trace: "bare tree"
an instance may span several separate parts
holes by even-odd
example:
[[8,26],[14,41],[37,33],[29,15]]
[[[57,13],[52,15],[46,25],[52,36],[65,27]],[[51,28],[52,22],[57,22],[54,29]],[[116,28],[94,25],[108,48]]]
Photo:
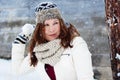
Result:
[[105,6],[106,16],[106,20],[108,27],[107,26],[108,32],[108,37],[110,45],[111,51],[110,55],[111,61],[111,67],[113,76],[113,80],[120,80],[120,0],[105,0]]

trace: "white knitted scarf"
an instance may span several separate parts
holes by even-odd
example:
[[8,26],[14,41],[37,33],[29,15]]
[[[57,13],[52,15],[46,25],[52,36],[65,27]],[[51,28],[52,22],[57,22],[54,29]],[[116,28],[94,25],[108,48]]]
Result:
[[60,58],[64,50],[65,49],[61,46],[60,41],[60,39],[57,39],[53,40],[49,42],[42,44],[39,45],[34,48],[34,51],[36,56],[38,60],[44,63],[49,64],[53,66],[58,62],[60,61]]

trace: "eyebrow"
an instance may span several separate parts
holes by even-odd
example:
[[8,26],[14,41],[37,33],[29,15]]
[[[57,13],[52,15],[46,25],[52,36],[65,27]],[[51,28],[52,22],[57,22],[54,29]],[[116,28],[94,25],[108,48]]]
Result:
[[[52,21],[55,22],[59,22],[59,20],[55,19],[57,20]],[[46,25],[48,23],[44,24],[46,23],[43,24]]]
[[55,22],[60,20],[56,20],[53,22]]

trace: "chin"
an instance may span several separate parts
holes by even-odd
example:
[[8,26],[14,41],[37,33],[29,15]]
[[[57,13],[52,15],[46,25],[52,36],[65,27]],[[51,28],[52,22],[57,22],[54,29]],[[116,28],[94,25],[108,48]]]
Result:
[[50,41],[57,39],[56,38],[52,39],[48,40]]
[[51,41],[56,39],[58,38],[50,38],[46,40]]

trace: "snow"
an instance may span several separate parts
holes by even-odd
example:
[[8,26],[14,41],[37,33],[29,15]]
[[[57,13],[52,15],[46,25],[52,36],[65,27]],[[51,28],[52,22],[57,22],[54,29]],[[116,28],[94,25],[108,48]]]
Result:
[[0,80],[40,80],[39,75],[36,74],[36,72],[31,72],[31,73],[19,76],[17,76],[12,74],[11,65],[11,60],[0,59]]
[[[0,80],[40,80],[40,76],[37,74],[35,73],[37,72],[31,72],[31,73],[18,76],[12,74],[11,65],[11,60],[0,59]],[[96,78],[95,80],[97,80]]]
[[12,73],[11,75],[11,70],[10,65],[11,61],[9,60],[0,59],[0,80],[10,80]]

